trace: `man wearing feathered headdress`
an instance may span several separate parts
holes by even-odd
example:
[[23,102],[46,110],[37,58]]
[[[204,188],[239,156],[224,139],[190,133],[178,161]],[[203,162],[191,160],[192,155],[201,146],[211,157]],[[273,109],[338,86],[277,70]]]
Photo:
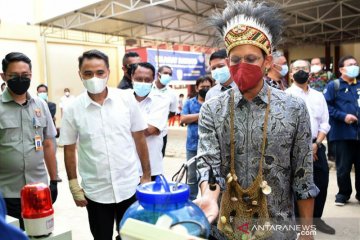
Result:
[[[310,122],[305,103],[301,100],[287,95],[283,92],[264,84],[263,76],[272,63],[272,53],[280,40],[284,23],[278,9],[263,3],[256,3],[252,1],[243,1],[227,0],[227,5],[223,12],[214,13],[210,19],[225,43],[228,54],[228,63],[232,78],[240,91],[229,90],[203,104],[200,114],[199,125],[198,167],[200,174],[200,185],[202,196],[197,202],[211,222],[217,219],[217,227],[230,239],[296,239],[296,231],[302,231],[301,227],[308,226],[308,232],[304,231],[301,239],[311,239],[314,229],[312,222],[314,198],[319,192],[313,181],[313,175]],[[294,198],[298,204],[301,221],[301,226],[296,226],[294,214]],[[220,208],[217,201],[221,199]]]

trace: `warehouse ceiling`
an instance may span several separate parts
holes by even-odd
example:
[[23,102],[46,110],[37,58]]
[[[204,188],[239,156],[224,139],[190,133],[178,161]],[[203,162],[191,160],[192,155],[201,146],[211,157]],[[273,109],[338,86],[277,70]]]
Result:
[[[214,29],[205,27],[207,17],[212,14],[214,9],[223,9],[226,4],[223,0],[104,0],[96,3],[57,17],[39,23],[43,35],[52,37],[57,36],[68,37],[67,31],[78,30],[87,33],[100,33],[106,36],[103,41],[108,42],[115,41],[118,37],[125,38],[127,44],[137,44],[146,41],[156,41],[204,46],[212,46],[214,39]],[[360,0],[267,0],[268,3],[277,5],[281,8],[287,21],[286,30],[284,36],[284,45],[295,45],[331,42],[336,44],[342,42],[360,42]]]

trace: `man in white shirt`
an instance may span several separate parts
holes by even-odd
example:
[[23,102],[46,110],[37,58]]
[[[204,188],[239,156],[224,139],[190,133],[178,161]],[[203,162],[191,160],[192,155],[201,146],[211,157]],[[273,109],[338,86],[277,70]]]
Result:
[[[172,79],[172,71],[171,67],[165,65],[158,68],[157,79],[154,81],[151,93],[161,94],[166,98],[168,98],[170,103],[169,108],[168,115],[168,119],[174,117],[177,110],[177,97],[174,91],[168,86],[170,82]],[[167,141],[167,137],[168,129],[167,124],[165,128],[161,133],[161,134],[163,138],[163,143],[162,154],[164,158],[165,154],[165,153]]]
[[[140,108],[140,110],[147,124],[147,129],[144,130],[147,144],[148,145],[151,170],[151,176],[152,180],[155,180],[156,176],[163,173],[163,154],[162,156],[163,138],[161,134],[166,128],[169,111],[170,100],[163,93],[151,91],[155,75],[155,68],[150,63],[144,62],[134,65],[133,72],[131,76],[133,84],[134,94]],[[143,174],[140,171],[140,176]]]
[[60,99],[59,108],[60,106],[61,114],[61,118],[63,115],[64,110],[68,105],[72,104],[71,103],[75,98],[74,96],[70,94],[70,90],[69,88],[65,88],[64,90],[64,94]]
[[223,49],[213,53],[210,57],[209,63],[210,65],[212,78],[218,83],[208,91],[206,95],[205,101],[206,101],[214,97],[231,88],[238,89],[235,83],[231,78],[229,69],[227,65],[227,54],[225,49]]
[[291,87],[285,90],[286,93],[301,98],[305,101],[310,117],[312,138],[313,140],[313,154],[314,162],[313,166],[314,170],[314,181],[320,192],[315,199],[314,211],[313,215],[314,219],[314,224],[316,225],[316,229],[327,234],[335,234],[335,229],[328,225],[321,219],[327,196],[327,189],[329,181],[329,170],[326,155],[326,151],[325,147],[322,143],[330,129],[329,120],[329,116],[327,104],[323,94],[311,88],[308,84],[310,69],[310,62],[302,60],[298,60],[290,65],[290,76],[294,81]]
[[[71,193],[77,206],[87,207],[90,229],[95,240],[111,240],[113,235],[113,226],[115,218],[117,230],[120,221],[125,211],[135,200],[136,187],[139,183],[138,166],[138,155],[140,159],[143,173],[140,183],[150,182],[150,170],[148,152],[144,132],[147,126],[143,119],[138,106],[131,91],[116,89],[107,87],[107,82],[110,74],[108,58],[105,54],[97,50],[89,50],[79,57],[79,75],[87,91],[78,96],[74,101],[64,112],[60,142],[64,146],[65,164]],[[79,173],[82,179],[82,189],[78,183],[77,176],[76,149],[78,153]],[[78,140],[78,148],[76,145]]]

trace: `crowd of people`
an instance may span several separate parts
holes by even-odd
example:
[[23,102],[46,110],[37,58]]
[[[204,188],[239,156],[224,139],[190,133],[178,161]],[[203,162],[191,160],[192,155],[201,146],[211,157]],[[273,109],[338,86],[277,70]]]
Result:
[[[344,206],[351,197],[352,191],[350,171],[355,166],[355,198],[360,201],[360,126],[360,89],[358,60],[351,56],[341,57],[338,65],[341,75],[337,78],[325,68],[319,56],[309,60],[299,59],[289,62],[281,51],[276,50],[284,25],[277,8],[260,3],[228,1],[226,9],[213,15],[210,20],[225,43],[225,48],[214,52],[209,59],[210,74],[196,79],[195,96],[183,101],[184,94],[177,95],[169,85],[172,79],[172,67],[160,66],[157,72],[152,64],[144,62],[135,51],[124,54],[122,65],[124,76],[117,88],[108,87],[109,72],[109,60],[106,54],[97,50],[86,51],[78,58],[80,80],[86,90],[77,97],[72,96],[66,87],[59,106],[61,111],[61,132],[55,126],[56,103],[49,101],[47,85],[37,85],[37,96],[28,93],[32,76],[32,62],[24,53],[10,52],[2,60],[2,79],[6,82],[1,87],[0,106],[0,190],[5,202],[7,214],[20,220],[20,228],[24,229],[21,213],[20,189],[27,183],[40,182],[49,183],[53,204],[58,196],[57,183],[63,181],[58,175],[55,138],[60,135],[58,143],[64,147],[64,159],[70,190],[76,205],[87,209],[91,233],[96,240],[112,240],[114,221],[118,230],[120,221],[127,208],[136,200],[135,193],[138,184],[151,181],[164,172],[163,159],[165,155],[169,121],[172,126],[175,119],[187,126],[186,159],[194,162],[188,166],[188,183],[191,197],[202,209],[210,222],[215,222],[212,232],[212,239],[243,239],[244,234],[238,227],[245,223],[258,224],[296,224],[296,218],[301,226],[315,225],[317,230],[334,235],[336,230],[322,219],[329,181],[328,158],[336,161],[338,191],[334,205]],[[252,231],[248,237],[266,237],[270,239],[296,239],[296,231]],[[325,138],[328,143],[328,157],[326,153]],[[312,239],[307,235],[300,235],[302,239]],[[78,172],[82,180],[80,185],[78,179]]]

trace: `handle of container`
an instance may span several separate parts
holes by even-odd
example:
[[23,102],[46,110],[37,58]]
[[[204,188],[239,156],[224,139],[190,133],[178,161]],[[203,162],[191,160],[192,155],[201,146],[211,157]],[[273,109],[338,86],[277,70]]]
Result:
[[156,177],[155,182],[153,189],[154,191],[158,191],[161,190],[161,186],[162,187],[164,188],[166,192],[170,192],[170,188],[166,179],[165,178],[165,177],[161,174]]

